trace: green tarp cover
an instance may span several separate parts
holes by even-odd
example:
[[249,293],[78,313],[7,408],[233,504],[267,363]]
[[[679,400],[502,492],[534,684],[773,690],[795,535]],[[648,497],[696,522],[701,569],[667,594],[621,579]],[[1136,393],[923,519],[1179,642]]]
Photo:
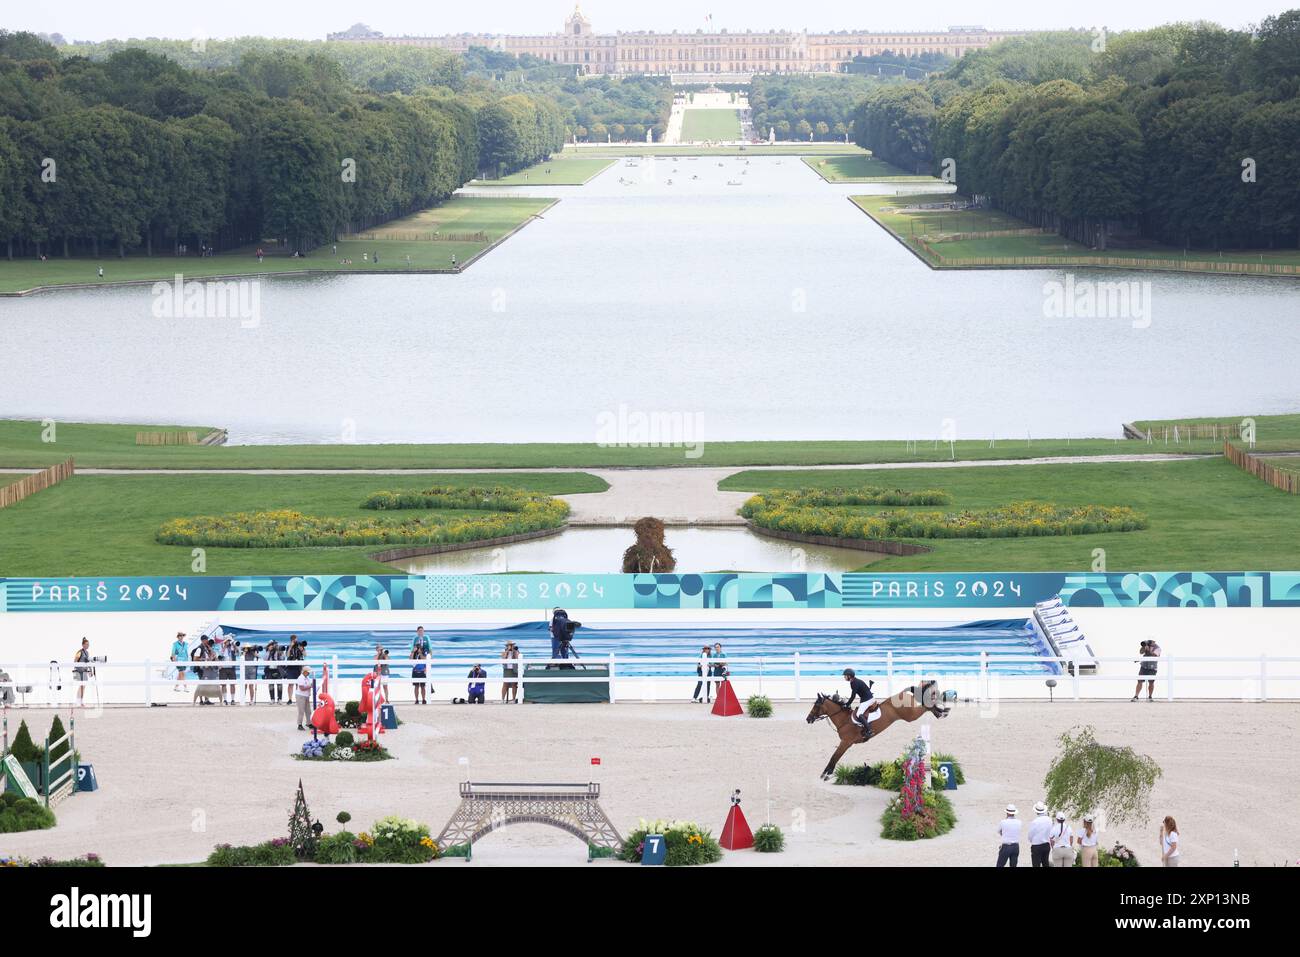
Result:
[[573,670],[558,668],[548,669],[544,666],[525,666],[523,690],[523,700],[527,703],[563,703],[606,702],[610,701],[608,681],[528,681],[529,678],[542,676],[550,678],[560,677],[609,678],[608,667],[585,667],[578,663]]

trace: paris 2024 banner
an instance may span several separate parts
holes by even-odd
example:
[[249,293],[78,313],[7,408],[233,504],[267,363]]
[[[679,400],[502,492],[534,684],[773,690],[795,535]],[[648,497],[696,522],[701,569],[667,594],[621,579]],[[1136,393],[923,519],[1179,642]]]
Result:
[[970,573],[972,574],[768,573],[538,575],[306,575],[298,576],[0,579],[0,612],[282,611],[485,610],[539,609],[560,605],[575,609],[642,609],[1023,608],[1058,597],[1071,607],[1300,607],[1300,572]]

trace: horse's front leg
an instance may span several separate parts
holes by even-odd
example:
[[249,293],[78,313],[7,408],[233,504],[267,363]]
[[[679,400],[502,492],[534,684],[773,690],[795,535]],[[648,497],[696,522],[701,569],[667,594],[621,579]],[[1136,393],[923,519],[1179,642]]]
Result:
[[841,739],[841,743],[834,753],[821,775],[821,780],[829,780],[833,773],[840,759],[853,742],[848,740]]

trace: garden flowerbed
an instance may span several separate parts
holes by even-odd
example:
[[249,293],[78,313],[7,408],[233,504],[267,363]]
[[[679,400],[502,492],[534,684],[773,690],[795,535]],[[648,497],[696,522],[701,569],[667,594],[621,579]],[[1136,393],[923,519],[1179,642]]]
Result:
[[356,546],[396,544],[459,544],[523,534],[563,526],[570,508],[561,499],[507,489],[431,489],[423,491],[374,493],[361,507],[374,510],[434,510],[445,509],[483,511],[482,517],[435,517],[415,516],[393,519],[314,516],[287,509],[170,519],[159,528],[155,537],[159,544],[247,548],[274,548]]
[[1006,538],[1133,531],[1148,528],[1148,519],[1128,506],[1059,506],[1051,502],[1022,501],[995,508],[952,512],[891,510],[872,513],[854,511],[845,504],[806,504],[821,497],[799,491],[753,495],[741,508],[741,514],[757,526],[786,532],[849,539],[891,539]]

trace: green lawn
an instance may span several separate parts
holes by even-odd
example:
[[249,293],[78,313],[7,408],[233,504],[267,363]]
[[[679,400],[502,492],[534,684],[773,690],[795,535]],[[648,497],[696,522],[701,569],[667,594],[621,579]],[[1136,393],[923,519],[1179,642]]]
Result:
[[[40,422],[0,419],[0,468],[39,468],[74,457],[79,468],[263,468],[274,469],[299,468],[339,469],[358,468],[542,468],[655,467],[857,464],[922,461],[1013,459],[1058,455],[1085,455],[1167,451],[1120,439],[1000,439],[991,446],[986,438],[957,441],[954,450],[927,437],[911,444],[898,440],[856,441],[766,441],[705,443],[698,458],[687,458],[682,448],[603,448],[591,443],[293,445],[171,446],[135,446],[136,430],[166,431],[191,428],[205,435],[212,426],[145,425],[57,424],[56,443],[43,442]],[[1218,452],[1214,443],[1168,448],[1176,452]]]
[[884,161],[863,153],[849,155],[820,157],[804,156],[802,161],[828,182],[837,183],[904,182],[939,182],[935,177],[924,174],[911,174]]
[[741,129],[738,111],[723,109],[695,109],[687,108],[683,115],[681,138],[683,142],[720,141],[734,141],[740,139]]
[[[851,201],[883,227],[901,239],[914,254],[936,268],[1014,267],[1019,266],[1054,268],[1064,265],[1085,265],[1111,268],[1172,269],[1211,273],[1233,271],[1230,267],[1278,267],[1278,275],[1296,275],[1293,269],[1300,268],[1300,250],[1288,249],[1227,251],[1221,252],[1154,246],[1132,249],[1095,250],[1055,234],[994,236],[969,239],[952,239],[956,234],[1032,228],[1031,224],[996,210],[909,210],[902,207],[954,202],[954,193],[850,197]],[[1052,261],[1037,263],[1023,260],[1046,257]]]
[[[192,279],[213,276],[266,276],[304,271],[357,271],[393,270],[450,271],[453,255],[460,266],[485,252],[504,236],[554,203],[551,199],[472,197],[453,197],[439,206],[389,223],[337,244],[337,254],[326,244],[297,259],[263,243],[268,254],[263,263],[257,263],[254,246],[210,257],[130,255],[123,259],[107,253],[98,259],[51,257],[48,261],[0,259],[0,293],[13,293],[41,286],[82,283],[109,285],[127,281],[171,280],[178,272]],[[106,275],[99,280],[96,270],[102,266]],[[378,266],[372,261],[377,254],[381,257]]]
[[1151,526],[1144,531],[1056,537],[925,541],[934,551],[917,556],[887,557],[870,565],[871,571],[1085,571],[1093,568],[1093,549],[1104,548],[1108,570],[1224,569],[1289,570],[1300,567],[1300,498],[1271,488],[1220,458],[1162,463],[1111,463],[988,467],[906,471],[741,472],[719,483],[724,490],[753,491],[781,488],[876,485],[909,489],[938,488],[950,491],[955,501],[944,510],[990,507],[1024,499],[1047,500],[1063,505],[1127,505],[1147,514]]
[[[1194,417],[1164,420],[1141,420],[1133,423],[1138,429],[1152,433],[1153,443],[1143,445],[1149,451],[1181,450],[1186,451],[1221,451],[1225,433],[1237,444],[1245,447],[1241,439],[1243,416],[1224,416],[1220,417]],[[1300,414],[1253,415],[1256,443],[1249,451],[1265,455],[1270,452],[1300,452]],[[1271,463],[1281,468],[1291,468],[1285,458]],[[1174,441],[1174,428],[1178,429],[1178,442]],[[1207,434],[1206,425],[1215,427]]]
[[[243,476],[239,475],[127,476],[76,476],[0,511],[0,576],[161,575],[191,574],[191,547],[158,545],[153,538],[160,524],[171,518],[290,507],[308,514],[370,518],[385,515],[358,507],[367,495],[378,490],[426,488],[433,485],[506,485],[549,494],[604,491],[608,486],[602,479],[585,473],[511,474],[494,475],[358,476]],[[205,548],[208,574],[375,573],[394,570],[367,557],[384,546],[327,548]],[[439,510],[437,519],[451,519],[471,513]]]
[[474,180],[472,185],[582,185],[615,163],[613,159],[579,157],[567,154],[560,155],[499,179]]

